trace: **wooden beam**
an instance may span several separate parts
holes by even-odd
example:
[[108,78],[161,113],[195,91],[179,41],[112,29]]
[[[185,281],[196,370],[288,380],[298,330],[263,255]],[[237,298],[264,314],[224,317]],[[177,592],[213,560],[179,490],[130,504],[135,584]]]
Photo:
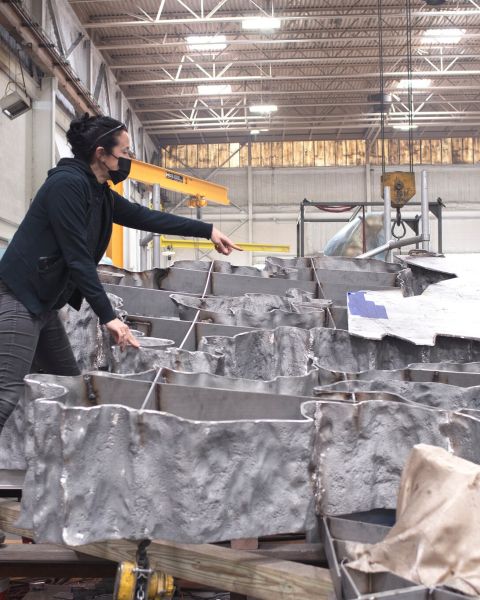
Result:
[[[190,580],[217,589],[243,594],[259,600],[290,600],[295,597],[304,600],[325,600],[333,591],[329,570],[208,544],[191,545],[160,541],[155,541],[149,546],[148,553],[152,568],[165,572],[175,577]],[[85,545],[74,549],[85,554],[117,562],[134,559],[138,547],[134,542],[123,540]],[[0,501],[0,528],[7,532],[32,537],[32,532],[14,527],[20,510],[18,502]]]
[[117,563],[79,553],[68,548],[49,544],[7,544],[0,547],[0,577],[84,577],[88,578],[105,577],[116,577]]

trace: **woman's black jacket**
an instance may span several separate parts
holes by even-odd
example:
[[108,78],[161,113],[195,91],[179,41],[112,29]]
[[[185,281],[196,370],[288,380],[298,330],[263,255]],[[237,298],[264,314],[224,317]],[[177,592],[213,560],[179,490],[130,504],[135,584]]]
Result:
[[149,209],[129,201],[108,188],[108,184],[99,184],[88,164],[78,159],[61,159],[57,166],[49,171],[47,179],[38,191],[28,211],[8,247],[0,263],[0,277],[25,307],[34,315],[40,315],[67,302],[77,310],[85,297],[103,324],[115,318],[115,314],[98,276],[96,267],[106,251],[111,236],[113,223],[128,227],[151,232],[196,237],[211,238],[212,224]]

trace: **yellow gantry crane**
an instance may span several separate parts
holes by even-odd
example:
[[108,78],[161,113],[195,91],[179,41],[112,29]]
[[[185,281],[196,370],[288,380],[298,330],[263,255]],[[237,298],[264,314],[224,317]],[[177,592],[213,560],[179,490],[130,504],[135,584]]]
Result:
[[[165,189],[182,193],[190,197],[190,206],[206,206],[207,201],[222,205],[230,205],[227,187],[168,169],[133,159],[129,179],[135,180],[148,185],[156,184]],[[107,250],[107,254],[116,266],[122,267],[124,263],[123,248],[123,227],[114,224],[111,241]],[[209,241],[205,240],[199,241],[160,237],[161,246],[166,246],[174,248],[214,250],[214,245]],[[289,245],[282,245],[246,243],[237,243],[243,250],[253,252],[289,253],[290,249]],[[123,182],[113,187],[118,193],[123,195]]]

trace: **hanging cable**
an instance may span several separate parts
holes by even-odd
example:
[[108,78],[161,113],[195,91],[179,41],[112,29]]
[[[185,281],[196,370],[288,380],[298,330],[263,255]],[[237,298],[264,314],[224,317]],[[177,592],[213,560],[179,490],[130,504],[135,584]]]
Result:
[[413,94],[413,78],[412,55],[412,21],[411,0],[406,0],[406,25],[407,47],[407,71],[408,93],[408,137],[409,159],[410,173],[413,173],[413,119],[414,115]]
[[[405,0],[406,20],[406,48],[407,70],[407,97],[408,123],[407,121],[408,137],[409,171],[412,175],[414,171],[413,123],[414,119],[413,86],[413,71],[412,58],[413,54],[412,47],[412,13],[411,0]],[[391,232],[393,237],[398,240],[406,236],[406,226],[401,215],[401,205],[396,205],[396,219],[392,226]]]
[[385,173],[386,167],[385,138],[385,96],[384,73],[384,63],[383,28],[383,9],[382,0],[378,0],[378,31],[379,53],[379,84],[380,90],[381,124],[381,157],[382,177]]

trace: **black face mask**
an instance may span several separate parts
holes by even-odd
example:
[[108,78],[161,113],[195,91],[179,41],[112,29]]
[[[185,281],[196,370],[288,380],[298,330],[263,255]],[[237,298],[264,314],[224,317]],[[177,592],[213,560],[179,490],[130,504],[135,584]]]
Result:
[[130,173],[131,167],[131,159],[123,157],[118,157],[118,161],[119,169],[114,171],[109,170],[109,176],[114,185],[118,184],[127,179]]

